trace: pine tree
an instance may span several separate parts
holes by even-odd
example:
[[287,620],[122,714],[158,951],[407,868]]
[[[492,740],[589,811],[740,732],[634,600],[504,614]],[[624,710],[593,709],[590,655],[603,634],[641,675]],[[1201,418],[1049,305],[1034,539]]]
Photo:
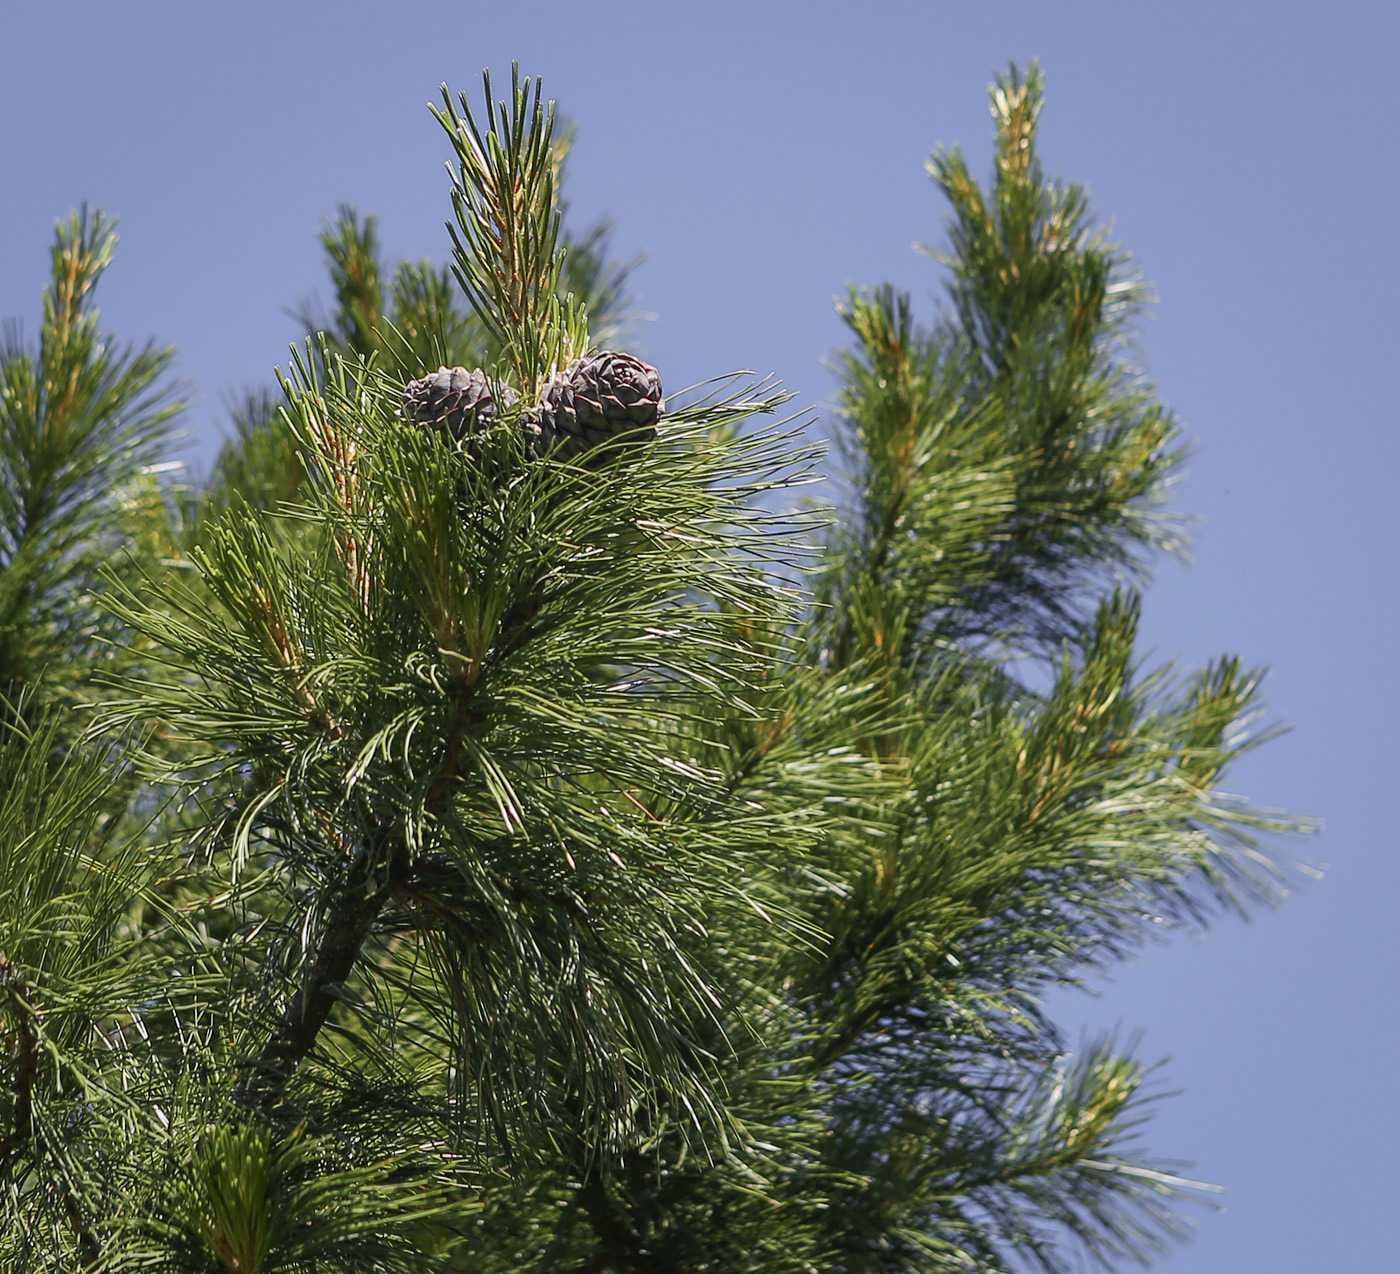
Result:
[[537,84],[515,75],[505,101],[444,97],[436,115],[455,151],[451,265],[383,265],[374,221],[345,208],[323,234],[337,303],[278,384],[239,406],[236,433],[202,491],[161,484],[160,444],[179,402],[160,351],[114,353],[87,302],[113,241],[101,216],[60,225],[38,355],[13,339],[3,352],[4,718],[0,723],[0,1159],[4,1269],[260,1274],[301,1271],[1061,1271],[1081,1248],[1109,1269],[1160,1251],[1198,1187],[1133,1148],[1152,1090],[1149,1070],[1112,1039],[1071,1054],[1040,1007],[1043,994],[1129,953],[1151,932],[1278,900],[1288,871],[1257,838],[1291,828],[1224,797],[1220,777],[1257,734],[1258,678],[1229,657],[1191,674],[1139,665],[1137,584],[1179,534],[1160,502],[1181,457],[1175,421],[1131,362],[1129,336],[1146,295],[1126,254],[1095,227],[1081,188],[1047,182],[1035,156],[1041,77],[1014,67],[993,85],[997,173],[984,189],[956,151],[935,153],[929,170],[951,205],[948,307],[925,326],[892,287],[850,294],[835,441],[847,467],[835,505],[779,519],[771,510],[816,474],[817,455],[773,386],[732,376],[661,402],[658,373],[623,349],[627,268],[608,261],[603,230],[570,236],[558,188],[565,149]]

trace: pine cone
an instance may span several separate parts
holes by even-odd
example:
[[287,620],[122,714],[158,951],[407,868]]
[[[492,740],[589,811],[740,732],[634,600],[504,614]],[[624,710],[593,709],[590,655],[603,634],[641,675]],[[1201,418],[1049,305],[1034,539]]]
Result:
[[[470,435],[484,432],[497,414],[497,406],[484,373],[479,369],[470,371],[461,367],[448,368],[444,366],[436,372],[413,381],[406,386],[403,397],[404,419],[423,427],[442,432],[459,444]],[[508,406],[515,396],[506,390],[502,402]]]
[[626,353],[606,351],[581,358],[546,381],[538,406],[523,419],[532,453],[570,459],[591,448],[624,435],[642,442],[654,438],[656,423],[664,408],[660,378],[657,369]]

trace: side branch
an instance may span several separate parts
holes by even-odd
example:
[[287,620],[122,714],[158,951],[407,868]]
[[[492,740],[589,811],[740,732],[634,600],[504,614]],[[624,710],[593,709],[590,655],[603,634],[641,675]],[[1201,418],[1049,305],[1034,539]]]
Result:
[[32,990],[8,958],[0,955],[0,988],[7,992],[14,1014],[11,1098],[12,1122],[0,1143],[0,1162],[8,1161],[12,1153],[33,1136],[33,1084],[38,1072],[42,1046],[39,1029],[38,1012]]
[[[404,893],[402,847],[392,851],[387,848],[388,837],[381,831],[374,844],[361,848],[351,866],[345,887],[334,904],[305,974],[302,987],[288,1005],[257,1058],[249,1061],[235,1092],[235,1102],[246,1107],[269,1109],[282,1101],[295,1070],[310,1051],[340,997],[340,989],[350,975],[373,926],[391,895]],[[430,793],[430,803],[440,803],[459,768],[462,733],[470,726],[470,688],[463,687],[452,726],[444,766]]]
[[354,967],[364,943],[390,892],[389,883],[373,883],[367,854],[361,851],[346,887],[320,937],[301,989],[289,1004],[258,1057],[250,1063],[235,1095],[241,1105],[268,1109],[280,1101],[298,1065],[306,1057],[340,996],[340,989]]
[[[34,1120],[33,1091],[44,1049],[40,1012],[33,989],[9,959],[0,954],[0,991],[7,992],[15,1018],[12,1084],[11,1088],[12,1116],[10,1126],[0,1140],[0,1165],[5,1165],[28,1143],[32,1142],[37,1153],[42,1155],[47,1148]],[[84,1270],[95,1270],[101,1258],[101,1246],[90,1226],[85,1221],[76,1190],[61,1167],[55,1185],[64,1216],[72,1230]]]

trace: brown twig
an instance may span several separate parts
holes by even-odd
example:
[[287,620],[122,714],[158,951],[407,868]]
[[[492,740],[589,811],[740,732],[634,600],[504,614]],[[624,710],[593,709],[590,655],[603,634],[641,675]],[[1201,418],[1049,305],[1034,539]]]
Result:
[[33,1083],[38,1071],[41,1052],[38,1012],[33,993],[12,963],[5,956],[0,956],[0,986],[7,994],[13,1006],[15,1023],[14,1070],[11,1087],[12,1109],[12,1123],[0,1144],[0,1161],[7,1160],[14,1149],[33,1135]]
[[374,880],[371,856],[362,850],[350,870],[349,881],[322,932],[300,991],[288,1005],[257,1058],[250,1063],[236,1093],[236,1100],[247,1106],[271,1107],[281,1100],[295,1070],[310,1051],[336,1003],[374,923],[390,894],[389,882]]
[[[0,991],[6,994],[14,1010],[14,1074],[11,1086],[12,1108],[11,1125],[0,1142],[0,1163],[6,1163],[24,1144],[32,1141],[41,1155],[47,1147],[34,1121],[33,1090],[43,1052],[40,1009],[33,989],[8,957],[0,955]],[[95,1270],[101,1258],[101,1244],[83,1218],[77,1193],[60,1169],[56,1185],[64,1215],[72,1230],[85,1270]]]

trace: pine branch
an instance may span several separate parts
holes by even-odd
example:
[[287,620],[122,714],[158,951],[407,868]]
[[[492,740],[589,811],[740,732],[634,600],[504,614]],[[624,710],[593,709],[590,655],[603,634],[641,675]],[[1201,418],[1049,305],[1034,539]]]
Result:
[[45,294],[37,350],[30,351],[16,333],[0,349],[0,687],[34,683],[48,667],[50,687],[81,680],[81,669],[93,659],[103,621],[89,599],[103,565],[131,542],[126,505],[168,435],[169,422],[184,406],[178,391],[163,381],[174,356],[171,349],[121,347],[100,332],[91,297],[115,250],[114,224],[99,211],[90,216],[85,209],[58,224],[51,256],[52,277]]
[[235,1096],[238,1104],[269,1108],[281,1101],[298,1066],[305,1059],[341,998],[341,991],[354,969],[366,941],[390,894],[390,884],[382,876],[382,856],[364,849],[355,857],[339,895],[328,900],[327,917],[299,988],[256,1059],[249,1063]]
[[[34,1085],[47,1052],[38,998],[20,970],[6,957],[0,953],[0,994],[8,999],[13,1026],[14,1048],[10,1089],[11,1115],[9,1126],[0,1140],[0,1165],[8,1169],[32,1142],[35,1162],[56,1158],[35,1117]],[[102,1247],[94,1230],[85,1217],[80,1194],[61,1164],[50,1179],[86,1270],[96,1270],[102,1256]]]
[[337,300],[335,328],[342,336],[347,352],[367,359],[382,346],[381,326],[384,312],[383,267],[381,261],[376,217],[368,216],[362,222],[352,205],[341,204],[335,224],[322,231],[320,238],[331,264],[331,273]]
[[651,1268],[651,1263],[637,1258],[637,1238],[623,1215],[624,1210],[611,1197],[600,1166],[595,1164],[587,1174],[576,1196],[587,1216],[598,1242],[597,1251],[578,1268],[581,1274],[585,1271],[615,1271],[619,1274],[641,1273]]
[[11,1125],[0,1142],[0,1162],[8,1162],[12,1153],[33,1136],[33,1085],[40,1065],[42,1044],[38,1021],[39,1012],[32,989],[28,987],[20,973],[4,955],[0,953],[0,991],[8,994],[16,1024],[14,1030],[15,1041],[11,1088]]
[[992,87],[997,139],[995,178],[989,191],[977,184],[958,150],[936,152],[928,168],[953,208],[949,253],[938,256],[950,269],[952,310],[926,329],[914,322],[907,297],[888,288],[853,294],[843,311],[858,345],[842,362],[842,412],[852,428],[852,458],[860,495],[845,532],[834,539],[829,598],[845,626],[826,640],[839,659],[863,630],[865,647],[907,664],[940,642],[993,642],[1045,656],[1075,631],[1099,586],[1115,572],[1143,578],[1152,553],[1182,548],[1175,524],[1158,510],[1166,484],[1181,462],[1174,421],[1130,359],[1130,325],[1147,298],[1126,254],[1094,227],[1084,190],[1046,181],[1034,145],[1043,86],[1036,66],[1023,75],[1014,67]]
[[448,225],[454,248],[453,271],[475,313],[504,355],[522,399],[533,402],[549,373],[585,353],[589,345],[586,316],[576,300],[559,297],[562,257],[559,247],[561,218],[556,189],[560,153],[553,144],[554,106],[542,104],[540,81],[522,80],[513,65],[510,102],[493,100],[489,72],[484,73],[485,130],[478,124],[465,92],[455,107],[446,85],[442,86],[444,109],[431,108],[454,147],[458,162],[453,174],[454,223]]

